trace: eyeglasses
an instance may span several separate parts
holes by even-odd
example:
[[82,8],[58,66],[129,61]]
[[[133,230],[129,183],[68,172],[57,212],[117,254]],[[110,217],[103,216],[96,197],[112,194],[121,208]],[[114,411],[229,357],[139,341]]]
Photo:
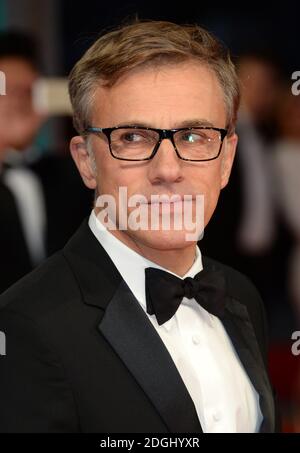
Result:
[[125,126],[108,128],[90,127],[85,128],[84,134],[92,133],[101,137],[106,136],[108,143],[110,152],[113,157],[120,160],[133,161],[141,161],[153,159],[163,139],[169,139],[172,143],[178,158],[188,161],[208,161],[213,160],[219,157],[224,139],[228,132],[226,129],[211,127],[195,127],[172,129],[159,129],[146,127],[132,126]]

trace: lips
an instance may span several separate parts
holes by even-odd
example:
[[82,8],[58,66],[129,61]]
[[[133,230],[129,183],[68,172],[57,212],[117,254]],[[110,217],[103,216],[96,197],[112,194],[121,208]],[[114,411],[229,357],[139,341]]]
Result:
[[170,204],[182,203],[186,202],[191,201],[195,198],[191,196],[183,196],[178,194],[175,194],[170,196],[166,195],[151,195],[151,199],[147,202],[148,205],[153,204]]

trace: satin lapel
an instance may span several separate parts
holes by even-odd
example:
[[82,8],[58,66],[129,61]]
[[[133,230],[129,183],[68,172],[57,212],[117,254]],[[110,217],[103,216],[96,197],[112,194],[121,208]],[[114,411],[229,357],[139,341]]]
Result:
[[222,319],[223,324],[251,381],[253,385],[260,397],[260,406],[263,417],[263,421],[259,432],[274,432],[275,427],[273,394],[269,382],[267,374],[252,325],[246,307],[235,299],[228,298],[225,315]]
[[193,402],[169,354],[162,341],[128,287],[123,280],[107,307],[105,314],[99,325],[99,330],[105,337],[123,361],[158,411],[170,432],[175,433],[185,432],[198,433],[202,431]]

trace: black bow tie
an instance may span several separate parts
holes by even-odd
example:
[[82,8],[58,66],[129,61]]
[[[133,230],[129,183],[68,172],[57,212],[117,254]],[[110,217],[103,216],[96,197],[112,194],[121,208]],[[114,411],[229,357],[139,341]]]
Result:
[[225,303],[225,279],[223,273],[217,270],[211,271],[205,269],[200,272],[193,278],[189,277],[181,279],[165,271],[155,268],[145,268],[146,286],[146,295],[147,313],[151,315],[155,314],[158,324],[161,325],[170,319],[176,312],[184,296],[189,299],[194,298],[203,308],[215,316],[222,317],[224,313]]

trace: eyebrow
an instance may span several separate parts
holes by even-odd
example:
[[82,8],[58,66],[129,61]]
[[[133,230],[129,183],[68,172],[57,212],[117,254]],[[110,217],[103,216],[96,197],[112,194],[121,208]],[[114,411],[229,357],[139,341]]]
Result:
[[[213,123],[205,119],[201,119],[197,118],[199,119],[189,119],[175,124],[172,128],[177,129],[175,128],[194,127],[214,127]],[[117,127],[130,126],[143,127],[147,127],[151,128],[154,126],[150,124],[150,123],[138,121],[132,121],[125,123],[125,122],[118,124]]]

